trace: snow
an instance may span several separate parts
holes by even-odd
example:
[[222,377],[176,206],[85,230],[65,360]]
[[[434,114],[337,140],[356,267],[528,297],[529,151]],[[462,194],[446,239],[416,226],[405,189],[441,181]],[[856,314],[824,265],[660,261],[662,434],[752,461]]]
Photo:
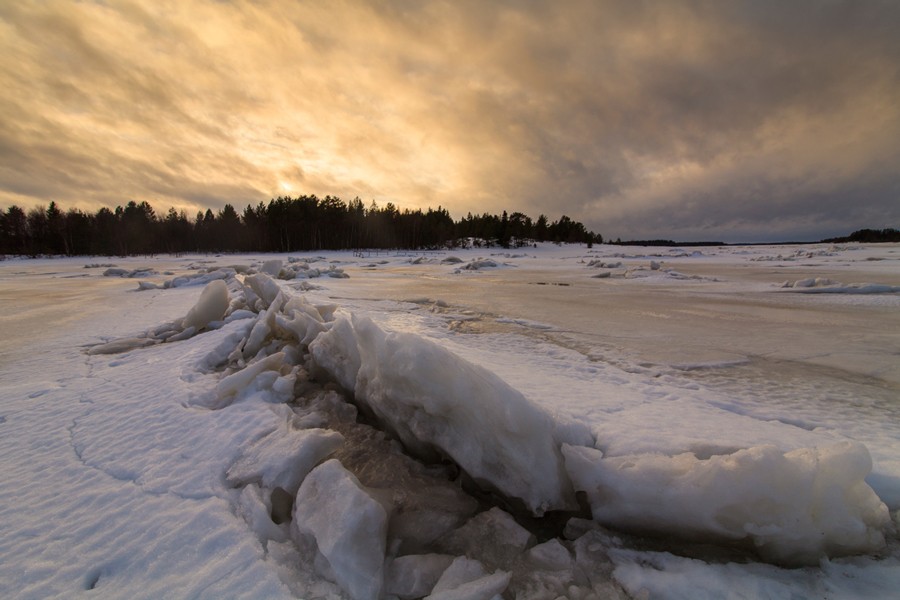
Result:
[[[504,254],[502,267],[460,272],[459,265],[487,260],[471,249],[419,255],[380,253],[379,260],[342,253],[305,257],[170,257],[119,259],[117,277],[84,272],[84,259],[0,261],[0,323],[6,343],[0,349],[0,451],[5,458],[0,500],[0,591],[8,598],[64,598],[94,592],[113,597],[208,597],[582,599],[606,597],[890,597],[900,585],[900,544],[896,529],[900,500],[900,345],[900,249],[897,245],[662,249],[546,245],[522,254]],[[326,276],[316,288],[295,277],[313,271]],[[148,283],[136,293],[132,273]]]

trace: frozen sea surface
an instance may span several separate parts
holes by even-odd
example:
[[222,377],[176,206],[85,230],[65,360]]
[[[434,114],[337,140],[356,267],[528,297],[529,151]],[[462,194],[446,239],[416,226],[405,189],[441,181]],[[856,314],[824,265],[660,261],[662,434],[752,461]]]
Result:
[[100,268],[83,259],[9,260],[0,263],[0,447],[3,467],[0,509],[0,592],[12,598],[76,597],[101,592],[107,597],[490,597],[516,598],[887,597],[900,587],[897,511],[900,505],[900,247],[894,245],[657,249],[550,245],[507,252],[464,250],[449,252],[130,258]]

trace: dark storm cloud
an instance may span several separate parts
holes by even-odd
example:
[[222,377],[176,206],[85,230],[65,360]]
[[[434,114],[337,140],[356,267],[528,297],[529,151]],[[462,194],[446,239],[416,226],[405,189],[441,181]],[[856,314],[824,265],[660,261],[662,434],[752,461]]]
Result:
[[25,205],[52,201],[89,207],[134,199],[192,210],[258,202],[283,193],[317,193],[391,201],[403,207],[444,205],[457,217],[469,212],[513,210],[555,218],[564,213],[609,236],[739,239],[832,233],[833,228],[896,226],[900,220],[900,74],[900,5],[893,2],[748,2],[739,2],[269,2],[51,2],[0,6],[0,155],[0,203]]

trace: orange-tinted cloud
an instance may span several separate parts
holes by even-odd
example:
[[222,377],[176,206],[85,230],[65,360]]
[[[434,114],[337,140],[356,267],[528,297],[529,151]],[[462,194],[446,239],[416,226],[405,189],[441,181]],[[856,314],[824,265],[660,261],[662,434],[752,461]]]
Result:
[[750,239],[831,235],[858,226],[896,226],[900,218],[900,40],[900,4],[885,2],[550,2],[266,2],[59,2],[0,4],[0,206],[57,203],[89,209],[145,199],[162,212],[170,206],[195,211],[231,203],[239,209],[283,193],[333,194],[413,207],[444,205],[457,217],[471,212],[514,210],[557,217],[564,213],[609,236]]

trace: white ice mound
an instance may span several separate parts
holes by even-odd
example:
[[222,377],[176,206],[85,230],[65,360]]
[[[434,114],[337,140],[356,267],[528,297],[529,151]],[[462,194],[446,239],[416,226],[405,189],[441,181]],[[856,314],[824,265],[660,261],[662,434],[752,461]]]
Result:
[[604,458],[597,449],[563,445],[566,464],[576,489],[587,492],[594,519],[609,526],[711,540],[750,540],[765,559],[788,564],[816,564],[824,556],[836,556],[879,551],[885,543],[882,531],[891,522],[888,509],[864,480],[873,466],[866,446],[853,442],[841,442],[828,447],[799,449],[785,453],[773,446],[760,446],[702,460],[689,453],[674,456],[640,455]]
[[384,332],[369,319],[354,316],[351,321],[339,317],[330,330],[318,336],[309,348],[317,364],[336,378],[341,385],[354,392],[357,402],[371,412],[409,447],[424,454],[437,450],[453,459],[479,484],[492,487],[510,498],[518,498],[532,513],[574,508],[574,496],[558,444],[553,438],[554,424],[551,417],[487,369],[468,362],[429,340],[410,334]]
[[227,284],[222,279],[217,279],[208,283],[203,290],[197,303],[190,310],[181,323],[183,330],[194,326],[198,331],[214,321],[222,320],[229,307],[229,296]]
[[337,583],[355,600],[375,600],[380,597],[383,585],[387,522],[386,510],[363,489],[358,480],[335,459],[330,459],[311,471],[301,484],[295,501],[292,526],[296,536],[311,536],[315,539],[318,550],[326,560]]

